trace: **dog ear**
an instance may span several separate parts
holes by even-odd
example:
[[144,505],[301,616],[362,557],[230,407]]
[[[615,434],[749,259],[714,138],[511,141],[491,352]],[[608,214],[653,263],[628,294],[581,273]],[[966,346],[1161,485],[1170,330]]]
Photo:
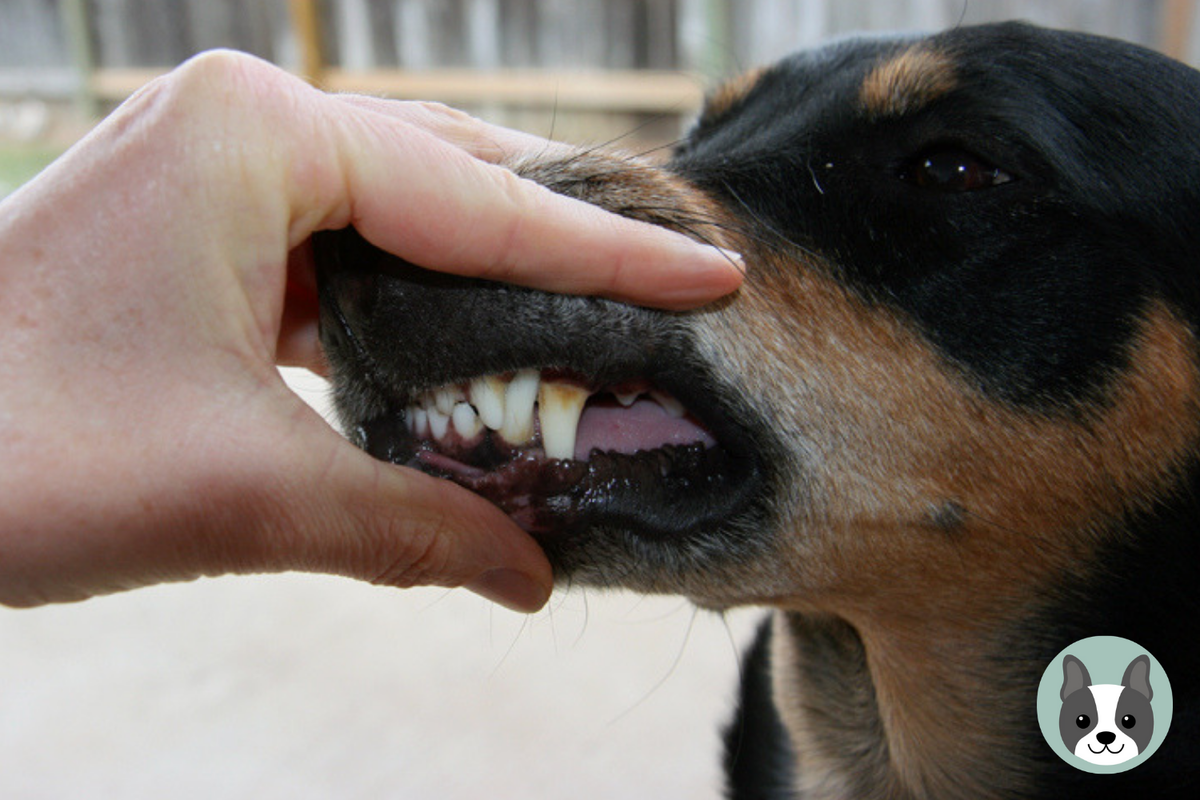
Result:
[[1064,680],[1060,693],[1060,699],[1064,700],[1071,694],[1078,690],[1091,685],[1090,675],[1082,662],[1068,653],[1063,660]]
[[1149,681],[1150,662],[1148,656],[1144,654],[1135,658],[1126,669],[1122,681],[1122,686],[1130,688],[1145,696],[1147,700],[1152,699],[1153,693]]

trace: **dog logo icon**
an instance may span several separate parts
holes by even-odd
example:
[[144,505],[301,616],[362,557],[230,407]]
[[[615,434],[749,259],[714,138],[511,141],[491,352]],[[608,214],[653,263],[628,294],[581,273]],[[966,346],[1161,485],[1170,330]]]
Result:
[[1059,728],[1064,744],[1077,756],[1095,765],[1113,765],[1125,762],[1146,750],[1153,736],[1154,718],[1151,702],[1153,694],[1150,678],[1151,665],[1148,655],[1135,656],[1126,669],[1120,685],[1093,683],[1084,662],[1068,653],[1063,660],[1063,680],[1060,695],[1062,705],[1059,717]]
[[1153,755],[1169,733],[1173,716],[1173,693],[1169,673],[1146,647],[1126,638],[1102,635],[1080,639],[1063,648],[1044,668],[1037,695],[1037,719],[1046,744],[1071,768],[1096,774],[1111,774],[1134,769]]

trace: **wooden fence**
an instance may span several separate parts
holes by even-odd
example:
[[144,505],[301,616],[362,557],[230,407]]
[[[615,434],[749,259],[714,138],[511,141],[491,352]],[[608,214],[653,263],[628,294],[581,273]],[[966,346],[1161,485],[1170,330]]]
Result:
[[1192,0],[697,0],[148,0],[0,0],[0,97],[76,97],[87,106],[121,99],[150,77],[206,48],[235,47],[277,62],[329,88],[470,104],[687,113],[698,104],[706,80],[773,59],[791,50],[854,31],[931,29],[1001,18],[1018,18],[1113,35],[1150,45],[1187,60],[1196,59]]

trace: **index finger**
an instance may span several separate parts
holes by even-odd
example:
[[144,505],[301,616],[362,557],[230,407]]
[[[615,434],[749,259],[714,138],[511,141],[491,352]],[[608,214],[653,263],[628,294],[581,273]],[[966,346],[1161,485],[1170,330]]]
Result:
[[[477,158],[474,152],[541,141],[483,124],[474,135],[470,121],[454,120],[434,132],[400,114],[382,113],[369,102],[342,103],[337,143],[353,210],[351,222],[371,243],[423,267],[439,271],[508,282],[554,292],[595,295],[671,309],[683,309],[710,302],[738,288],[744,274],[739,256],[659,227],[621,217],[584,202],[561,196],[504,168]],[[479,142],[469,148],[454,139]]]

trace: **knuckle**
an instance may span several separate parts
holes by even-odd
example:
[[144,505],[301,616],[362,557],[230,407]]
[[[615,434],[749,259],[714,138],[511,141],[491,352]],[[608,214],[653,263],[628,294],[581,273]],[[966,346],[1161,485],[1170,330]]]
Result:
[[495,280],[507,280],[518,272],[522,262],[528,257],[530,222],[544,215],[549,191],[542,186],[522,178],[507,169],[496,167],[493,172],[495,188],[492,208],[496,211],[497,228],[492,243],[492,258],[484,278]]
[[440,102],[432,101],[413,101],[413,107],[419,109],[425,114],[431,117],[449,122],[464,124],[473,124],[477,121],[469,114]]
[[377,570],[371,583],[402,588],[453,584],[451,546],[452,536],[444,516],[440,514],[429,520],[413,521],[401,512],[393,512],[386,517],[379,529],[378,561],[384,564],[382,570]]

